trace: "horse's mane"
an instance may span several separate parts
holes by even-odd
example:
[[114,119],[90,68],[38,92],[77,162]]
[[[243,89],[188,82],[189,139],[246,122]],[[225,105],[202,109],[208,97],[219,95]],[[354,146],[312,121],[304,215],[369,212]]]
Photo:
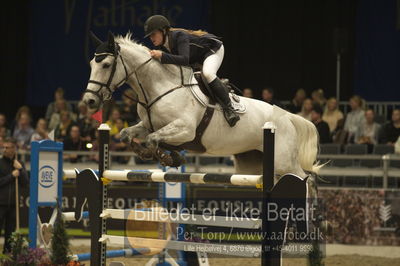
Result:
[[[126,46],[129,50],[129,48],[133,50],[140,50],[145,53],[146,53],[147,55],[150,50],[150,49],[141,43],[133,39],[132,38],[132,33],[128,32],[125,36],[119,35],[118,34],[115,38],[115,42],[123,46]],[[162,64],[157,60],[154,61],[157,62],[159,66],[161,66],[165,69],[169,70],[170,73],[173,73],[179,75],[180,73],[178,66],[171,64]]]
[[129,32],[124,36],[120,35],[118,35],[115,37],[115,41],[120,44],[125,45],[144,50],[149,51],[149,48],[148,48],[142,44],[132,38],[132,34],[133,33]]

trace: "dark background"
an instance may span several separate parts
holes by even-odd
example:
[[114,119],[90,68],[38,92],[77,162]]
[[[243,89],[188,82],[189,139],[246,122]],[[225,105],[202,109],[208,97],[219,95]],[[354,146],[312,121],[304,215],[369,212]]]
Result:
[[108,30],[121,34],[131,30],[138,41],[143,41],[142,24],[149,15],[160,13],[169,17],[176,26],[190,28],[201,28],[223,37],[225,48],[225,59],[218,75],[228,78],[239,86],[252,88],[258,97],[263,87],[270,86],[275,88],[277,99],[290,100],[297,88],[305,88],[308,93],[317,88],[324,88],[327,97],[335,95],[336,70],[336,53],[338,47],[342,50],[341,91],[341,100],[346,100],[356,92],[368,100],[399,101],[400,71],[399,0],[376,0],[290,0],[241,1],[159,0],[87,0],[83,1],[65,0],[10,1],[6,8],[1,9],[1,40],[2,46],[0,108],[11,119],[20,105],[27,104],[32,108],[36,116],[41,116],[53,97],[53,91],[59,86],[65,88],[67,100],[78,100],[87,83],[89,68],[87,64],[93,51],[88,42],[87,33],[90,28],[104,39]]

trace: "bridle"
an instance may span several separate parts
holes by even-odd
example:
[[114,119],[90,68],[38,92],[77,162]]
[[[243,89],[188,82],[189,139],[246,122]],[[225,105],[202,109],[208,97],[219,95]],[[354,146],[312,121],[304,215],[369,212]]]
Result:
[[[100,86],[97,90],[91,90],[87,89],[83,92],[85,93],[90,93],[94,95],[98,98],[100,102],[104,102],[105,100],[109,100],[112,98],[112,94],[115,89],[119,87],[125,83],[128,80],[129,76],[133,74],[133,72],[129,74],[128,73],[125,62],[124,62],[123,58],[119,52],[120,48],[119,47],[117,43],[116,46],[114,53],[95,53],[95,57],[98,56],[110,56],[114,57],[112,64],[111,72],[109,77],[107,83],[103,83],[95,80],[89,80],[88,83],[92,83]],[[114,90],[113,91],[110,86],[115,74],[117,63],[118,56],[120,58],[125,72],[125,78],[118,82],[115,86]],[[104,86],[108,91],[109,92],[108,97],[104,97],[104,95],[100,93],[102,92],[101,91]]]
[[[89,80],[88,83],[92,83],[100,86],[97,90],[92,90],[86,89],[83,94],[90,93],[94,95],[102,102],[112,99],[112,94],[114,90],[124,84],[132,74],[135,74],[136,79],[144,97],[145,102],[142,102],[137,99],[131,97],[125,93],[123,95],[130,99],[139,104],[145,108],[149,119],[150,128],[153,133],[155,131],[154,127],[151,119],[150,110],[153,105],[159,100],[168,94],[182,87],[197,85],[197,83],[193,84],[189,83],[190,84],[184,84],[183,70],[181,66],[179,66],[180,70],[181,80],[181,84],[156,97],[156,98],[149,102],[144,89],[138,75],[138,70],[152,60],[152,56],[147,60],[135,68],[132,72],[128,73],[126,65],[119,51],[120,51],[119,45],[116,43],[116,47],[114,53],[95,53],[95,56],[113,56],[114,58],[110,75],[107,83],[103,83],[95,80]],[[115,74],[118,56],[120,58],[125,72],[125,78],[118,82],[115,86],[113,91],[110,86]],[[109,92],[109,95],[106,99],[101,93],[101,91],[104,86]]]

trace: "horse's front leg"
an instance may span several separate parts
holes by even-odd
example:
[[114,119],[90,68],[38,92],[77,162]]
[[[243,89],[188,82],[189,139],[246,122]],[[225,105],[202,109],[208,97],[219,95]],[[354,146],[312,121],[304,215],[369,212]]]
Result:
[[142,160],[152,160],[153,158],[153,152],[149,149],[145,147],[143,147],[139,142],[138,144],[137,140],[142,141],[144,141],[149,134],[150,133],[148,129],[143,126],[143,122],[139,122],[137,125],[122,129],[120,133],[122,141],[131,145],[133,152],[137,154]]
[[183,160],[179,159],[176,154],[168,154],[162,149],[159,146],[160,143],[166,143],[172,145],[177,145],[193,140],[195,136],[195,126],[191,127],[190,128],[190,124],[181,119],[177,119],[160,129],[148,135],[146,139],[146,143],[148,148],[153,151],[154,156],[159,160],[161,164],[168,166],[176,166],[180,165]]

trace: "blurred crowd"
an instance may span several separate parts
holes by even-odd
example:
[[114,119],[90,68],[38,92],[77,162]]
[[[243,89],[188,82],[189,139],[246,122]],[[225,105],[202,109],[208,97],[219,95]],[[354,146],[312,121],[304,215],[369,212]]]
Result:
[[[400,109],[394,109],[389,120],[384,123],[385,119],[378,119],[374,111],[366,108],[366,102],[360,97],[356,95],[349,99],[350,112],[344,113],[339,108],[337,99],[333,97],[326,100],[323,89],[314,90],[309,97],[304,89],[298,89],[295,93],[293,99],[287,104],[283,104],[275,97],[273,88],[263,88],[260,97],[256,97],[251,88],[244,88],[243,96],[251,98],[258,98],[264,101],[282,108],[299,115],[315,124],[320,136],[320,144],[330,143],[345,144],[352,143],[373,145],[378,144],[385,144],[399,147],[395,151],[400,150]],[[0,113],[0,147],[6,137],[12,137],[16,139],[20,150],[29,150],[31,141],[53,138],[64,143],[64,151],[84,151],[97,149],[96,134],[99,123],[88,112],[85,104],[81,102],[75,105],[65,99],[63,88],[58,88],[54,94],[54,101],[49,104],[44,117],[38,119],[33,128],[32,113],[28,106],[20,107],[13,120],[9,120],[5,115]],[[119,133],[122,129],[133,125],[139,122],[136,103],[130,99],[135,98],[131,89],[124,91],[120,105],[114,102],[107,114],[108,119],[106,123],[111,127],[111,151],[127,151],[131,147],[121,141]],[[68,153],[64,156],[72,162],[77,162],[82,157]],[[129,158],[118,157],[119,163],[126,163]]]
[[380,218],[380,206],[385,202],[384,191],[372,190],[332,190],[321,190],[318,192],[324,209],[324,216],[331,226],[327,233],[327,243],[334,243],[364,245],[385,245],[394,246],[399,245],[400,238],[393,233],[377,232],[376,228],[384,227],[384,223]]
[[[262,100],[286,109],[292,113],[297,114],[314,123],[319,133],[321,144],[331,143],[342,144],[366,144],[370,146],[377,144],[385,144],[397,147],[395,151],[400,151],[400,109],[396,109],[392,110],[391,117],[387,122],[385,117],[378,117],[375,113],[373,109],[368,109],[366,101],[356,94],[349,99],[350,112],[344,113],[340,110],[337,99],[334,96],[326,100],[323,89],[313,90],[309,98],[304,89],[298,89],[290,103],[285,106],[278,101],[274,96],[274,90],[271,88],[263,88],[261,96]],[[244,90],[244,96],[254,98],[253,92],[249,87]]]
[[[0,148],[7,137],[12,137],[17,141],[17,145],[20,150],[29,150],[31,141],[38,141],[46,139],[53,139],[60,142],[63,142],[65,151],[85,151],[97,149],[97,129],[100,123],[92,117],[89,113],[85,104],[81,101],[75,106],[64,98],[64,89],[58,88],[54,94],[54,101],[49,104],[44,117],[37,119],[35,127],[33,127],[32,114],[29,106],[23,106],[19,108],[13,121],[8,121],[5,115],[0,113]],[[114,151],[125,151],[129,149],[129,146],[120,140],[119,132],[124,128],[136,124],[138,120],[136,104],[130,98],[134,97],[132,90],[127,90],[122,97],[122,104],[111,103],[107,116],[109,119],[105,122],[111,127],[110,136],[111,136],[110,149]],[[78,162],[82,157],[75,154],[68,153],[64,155],[64,159],[74,162]],[[118,157],[121,162],[127,162],[128,158]],[[94,157],[89,159],[97,160]]]

